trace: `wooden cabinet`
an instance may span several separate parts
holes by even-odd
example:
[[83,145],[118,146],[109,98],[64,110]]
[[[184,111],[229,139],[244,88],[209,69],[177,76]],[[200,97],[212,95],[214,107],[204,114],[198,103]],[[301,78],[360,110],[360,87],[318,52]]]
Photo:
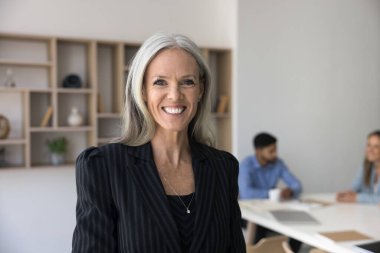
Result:
[[[13,34],[0,34],[0,113],[9,119],[11,126],[11,132],[7,139],[0,139],[0,169],[9,168],[31,168],[52,167],[49,157],[50,153],[46,143],[54,137],[66,137],[68,145],[64,166],[72,167],[78,154],[88,146],[103,145],[119,135],[125,83],[131,60],[139,48],[138,44],[116,41],[89,40],[83,39],[17,35]],[[202,51],[210,66],[214,80],[213,103],[213,124],[215,124],[218,148],[231,151],[231,112],[230,108],[231,88],[231,50],[203,48]],[[83,124],[77,127],[69,126],[67,119],[74,106],[83,117]],[[63,82],[70,73],[79,76],[82,84],[80,88],[69,88],[63,87]],[[44,126],[40,125],[50,107],[53,113]],[[11,76],[16,87],[4,87],[6,81]],[[220,111],[220,101],[228,102]]]

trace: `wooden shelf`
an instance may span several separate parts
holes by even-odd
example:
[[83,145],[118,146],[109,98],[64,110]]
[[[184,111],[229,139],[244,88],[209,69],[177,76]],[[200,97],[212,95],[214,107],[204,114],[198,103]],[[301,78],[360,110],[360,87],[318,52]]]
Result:
[[[61,168],[72,168],[77,155],[87,147],[108,143],[115,138],[107,136],[119,136],[124,100],[125,81],[130,69],[131,61],[141,44],[131,42],[98,40],[94,39],[23,35],[0,33],[0,41],[2,46],[0,50],[0,68],[15,68],[16,87],[2,87],[0,82],[0,107],[5,115],[9,112],[12,122],[20,122],[18,131],[11,136],[25,136],[21,138],[0,140],[0,145],[6,145],[7,151],[5,159],[10,163],[15,163],[6,168],[40,168],[45,169],[54,167]],[[202,53],[210,67],[214,82],[215,90],[211,95],[214,100],[226,95],[231,97],[232,67],[232,53],[230,49],[210,48],[202,48]],[[216,128],[216,148],[231,151],[232,143],[231,135],[232,121],[232,110],[230,100],[224,113],[212,112],[212,122]],[[50,158],[44,153],[46,149],[46,141],[51,140],[56,137],[63,137],[67,139],[70,147],[66,157],[69,162],[63,165],[56,166],[49,164]],[[68,117],[74,107],[80,112],[86,125],[79,127],[66,126]],[[82,79],[82,88],[65,88],[60,85],[69,74],[76,74]],[[51,106],[53,112],[46,127],[38,127],[46,112]],[[1,71],[0,80],[6,80],[6,71]],[[12,117],[17,113],[18,118]]]
[[49,93],[53,92],[52,88],[32,88],[27,90],[30,92],[35,93]]
[[4,167],[1,167],[0,165],[0,171],[5,170],[15,170],[26,169],[28,168],[24,165],[20,164],[8,164]]
[[8,93],[16,92],[14,93],[21,92],[28,92],[43,93],[47,93],[52,92],[52,89],[50,88],[36,88],[18,87],[0,87],[0,92],[10,92]]
[[212,117],[213,117],[217,119],[227,119],[231,117],[230,113],[214,113],[216,112],[212,113]]
[[79,94],[91,94],[94,90],[90,88],[57,88],[57,92],[60,93]]
[[108,143],[114,139],[115,138],[118,138],[116,137],[111,138],[113,137],[108,137],[110,138],[98,138],[98,144],[104,144]]
[[26,88],[12,87],[0,87],[0,92],[15,93],[19,93],[26,92],[30,89]]
[[19,67],[51,67],[53,63],[49,62],[34,62],[26,60],[22,60],[4,59],[0,59],[0,65],[21,66]]
[[0,145],[21,145],[26,144],[26,140],[24,139],[0,139]]
[[92,131],[94,127],[90,126],[74,127],[66,126],[63,127],[32,127],[30,128],[30,132],[34,133],[53,132],[81,132]]
[[55,168],[53,169],[62,169],[75,168],[75,162],[70,162],[63,164],[59,165],[47,164],[34,164],[30,167],[33,169],[49,169],[53,167]]
[[31,133],[36,132],[36,133],[39,132],[50,132],[54,131],[54,128],[52,127],[30,127],[30,131]]
[[59,132],[83,132],[92,131],[93,129],[93,127],[91,126],[72,127],[68,126],[64,126],[62,127],[58,127],[56,131]]
[[98,113],[97,116],[98,118],[111,119],[119,119],[123,116],[119,113]]

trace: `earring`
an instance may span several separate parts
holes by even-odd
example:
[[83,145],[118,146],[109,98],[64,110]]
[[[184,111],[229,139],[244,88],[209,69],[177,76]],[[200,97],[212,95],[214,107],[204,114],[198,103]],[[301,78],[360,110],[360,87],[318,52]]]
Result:
[[202,97],[200,97],[202,96],[198,97],[198,102],[200,102]]

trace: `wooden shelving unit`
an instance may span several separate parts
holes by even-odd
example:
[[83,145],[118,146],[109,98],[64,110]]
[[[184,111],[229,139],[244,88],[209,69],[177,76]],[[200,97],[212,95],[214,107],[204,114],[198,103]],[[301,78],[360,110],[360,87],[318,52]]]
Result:
[[[4,147],[6,151],[5,158],[7,165],[0,168],[5,169],[52,168],[46,143],[51,138],[63,136],[67,138],[69,145],[65,163],[55,168],[73,168],[77,155],[88,146],[104,145],[120,134],[121,112],[122,112],[125,81],[129,71],[130,63],[140,44],[115,41],[92,40],[71,38],[61,38],[37,36],[27,36],[15,34],[0,34],[0,113],[6,116],[10,120],[12,129],[8,139],[0,140],[0,149]],[[212,95],[216,104],[221,95],[231,97],[231,75],[232,63],[231,50],[203,48],[202,52],[209,64],[213,75],[215,88]],[[231,152],[231,112],[229,99],[227,109],[222,112],[213,111],[212,118],[217,130],[217,147]],[[67,126],[67,118],[73,106],[77,107],[84,119],[84,126],[76,127]],[[66,88],[62,87],[63,79],[69,74],[77,74],[82,80],[82,88]],[[2,83],[6,78],[6,72],[11,67],[17,87],[4,87]],[[46,126],[40,127],[41,120],[49,107],[53,108],[52,117]]]

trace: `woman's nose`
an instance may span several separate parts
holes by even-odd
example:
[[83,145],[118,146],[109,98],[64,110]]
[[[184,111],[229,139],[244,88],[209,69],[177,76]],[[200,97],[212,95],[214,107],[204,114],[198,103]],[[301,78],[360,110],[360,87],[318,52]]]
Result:
[[182,93],[180,87],[177,85],[172,85],[169,87],[168,96],[167,94],[168,99],[170,99],[174,101],[180,100],[182,97]]

